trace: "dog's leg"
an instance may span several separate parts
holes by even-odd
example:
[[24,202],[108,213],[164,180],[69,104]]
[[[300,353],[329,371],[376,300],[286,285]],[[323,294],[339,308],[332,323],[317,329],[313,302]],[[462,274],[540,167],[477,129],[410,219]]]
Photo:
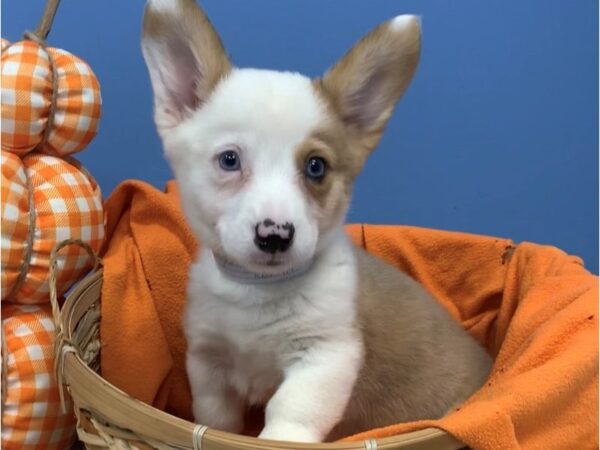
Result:
[[245,406],[243,400],[228,382],[226,370],[215,365],[210,361],[200,358],[196,354],[188,355],[187,362],[187,367],[193,400],[193,412],[196,423],[220,430],[236,433],[243,431],[244,411]]
[[267,404],[265,426],[259,437],[264,439],[285,440],[304,442],[321,442],[341,418],[348,402],[362,361],[362,347],[358,340],[350,339],[343,342],[326,342],[311,348],[285,371],[284,381]]

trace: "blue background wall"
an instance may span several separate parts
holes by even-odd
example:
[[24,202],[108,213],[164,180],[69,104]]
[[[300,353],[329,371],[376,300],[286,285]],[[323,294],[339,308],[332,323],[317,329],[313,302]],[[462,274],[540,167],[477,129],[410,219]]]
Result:
[[[204,0],[204,6],[237,65],[300,71],[312,76],[320,74],[373,26],[400,13],[417,13],[424,18],[423,54],[416,78],[393,117],[381,145],[369,161],[358,182],[349,220],[376,223],[399,223],[471,232],[551,244],[583,257],[589,269],[598,272],[598,0],[501,0],[405,0],[339,0],[335,1],[299,0]],[[100,134],[80,157],[108,194],[125,178],[141,178],[161,188],[170,176],[152,120],[151,88],[138,44],[144,2],[140,0],[62,1],[49,42],[77,54],[90,63],[102,84],[104,105]],[[14,42],[26,28],[34,29],[43,8],[43,0],[4,0],[2,7],[2,35]]]

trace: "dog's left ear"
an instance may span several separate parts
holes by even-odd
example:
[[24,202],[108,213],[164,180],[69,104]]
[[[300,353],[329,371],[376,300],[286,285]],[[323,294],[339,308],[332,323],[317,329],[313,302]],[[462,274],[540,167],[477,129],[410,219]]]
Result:
[[350,130],[363,144],[364,158],[376,146],[395,105],[407,88],[415,72],[418,63],[420,51],[420,22],[417,16],[401,15],[378,26],[360,41],[331,69],[317,83],[323,93],[328,99],[333,108]]
[[149,72],[155,100],[155,120],[159,131],[162,135],[170,128],[174,127],[205,102],[218,82],[231,71],[231,65],[218,35],[207,17],[194,0],[148,0],[144,16],[142,46],[143,53]]

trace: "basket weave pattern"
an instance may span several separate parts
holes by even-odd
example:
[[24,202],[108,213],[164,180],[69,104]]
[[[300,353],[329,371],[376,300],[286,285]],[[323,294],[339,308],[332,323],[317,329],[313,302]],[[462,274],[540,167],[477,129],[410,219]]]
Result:
[[64,383],[74,402],[77,419],[77,434],[87,449],[95,449],[224,450],[249,450],[253,449],[276,450],[326,449],[347,450],[396,450],[455,450],[463,448],[462,444],[443,431],[431,428],[390,438],[353,442],[318,444],[306,444],[262,440],[214,430],[178,418],[156,409],[131,397],[110,384],[100,376],[100,301],[103,271],[99,269],[82,281],[68,296],[58,318],[60,329],[57,345],[57,375],[59,382]]

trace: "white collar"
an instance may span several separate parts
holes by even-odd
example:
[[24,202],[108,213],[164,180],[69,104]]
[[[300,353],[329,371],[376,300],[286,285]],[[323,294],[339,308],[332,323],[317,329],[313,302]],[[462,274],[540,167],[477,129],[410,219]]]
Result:
[[301,265],[277,274],[257,273],[248,270],[242,266],[229,260],[223,258],[213,253],[213,257],[217,267],[223,275],[235,281],[245,284],[261,285],[272,284],[279,282],[286,281],[303,275],[313,266],[314,258]]

